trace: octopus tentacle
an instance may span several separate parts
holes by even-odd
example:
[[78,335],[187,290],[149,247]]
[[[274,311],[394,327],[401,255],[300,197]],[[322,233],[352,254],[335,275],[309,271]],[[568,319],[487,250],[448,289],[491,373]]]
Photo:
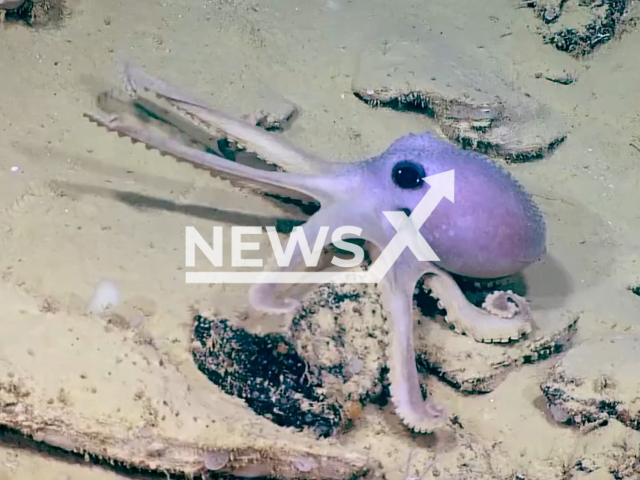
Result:
[[320,173],[332,171],[334,165],[293,145],[280,136],[244,121],[235,118],[209,106],[206,102],[193,95],[184,92],[160,79],[151,76],[138,67],[123,59],[119,61],[125,85],[131,94],[135,96],[142,90],[153,94],[163,99],[200,126],[233,142],[245,150],[254,153],[264,160],[280,167],[287,171]]
[[[293,242],[294,248],[289,265],[277,268],[276,272],[289,272],[304,271],[306,266],[305,259],[298,241],[307,242],[310,251],[316,248],[322,248],[332,243],[332,236],[336,229],[343,226],[353,224],[353,213],[348,214],[340,203],[324,206],[307,220],[302,226],[295,227],[284,248],[285,253]],[[249,289],[249,302],[252,308],[264,313],[273,314],[290,314],[300,306],[300,300],[291,297],[279,298],[282,293],[278,283],[256,283]],[[320,239],[319,233],[323,227],[326,231],[322,244],[314,243]],[[344,235],[340,238],[348,239],[350,235]],[[320,269],[328,266],[319,263]],[[302,233],[300,237],[295,236]]]
[[415,359],[413,309],[413,297],[416,284],[425,269],[425,264],[417,262],[413,259],[408,259],[403,255],[386,275],[381,283],[383,302],[389,327],[388,361],[391,398],[396,408],[396,412],[406,425],[416,431],[429,433],[442,426],[446,423],[448,416],[444,408],[430,399],[423,399]]
[[[520,338],[530,332],[532,316],[525,299],[511,292],[497,292],[487,297],[483,306],[485,309],[478,308],[468,301],[453,278],[447,273],[439,269],[436,273],[425,278],[425,287],[431,290],[433,296],[439,299],[439,303],[447,312],[445,319],[459,331],[471,335],[477,342],[490,343],[506,343]],[[510,305],[511,301],[516,305],[512,309]]]
[[[275,187],[298,192],[321,202],[332,199],[326,180],[319,175],[287,173],[261,170],[252,168],[194,148],[189,147],[173,139],[158,135],[148,130],[136,127],[125,123],[117,116],[106,118],[100,115],[85,113],[86,118],[111,132],[115,132],[119,135],[128,137],[134,143],[141,143],[150,149],[154,149],[165,155],[169,155],[180,161],[185,161],[199,168],[207,169],[215,176],[233,181],[237,184],[246,185],[257,191],[269,193],[273,193]],[[346,187],[341,184],[335,188]]]
[[528,306],[525,298],[512,292],[511,289],[507,291],[495,291],[486,296],[484,303],[482,304],[482,308],[494,315],[504,318],[513,318],[519,313],[528,311]]

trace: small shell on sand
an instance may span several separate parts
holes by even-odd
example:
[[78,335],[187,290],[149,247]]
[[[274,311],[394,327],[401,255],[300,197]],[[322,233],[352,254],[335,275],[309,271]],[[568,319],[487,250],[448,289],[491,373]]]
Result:
[[121,294],[119,289],[115,283],[109,280],[101,280],[96,287],[93,295],[88,304],[87,311],[92,314],[97,315],[101,315],[106,311],[114,308],[120,305],[121,301]]
[[221,451],[217,452],[213,451],[207,451],[204,455],[204,463],[206,468],[211,471],[218,471],[225,467],[229,461],[230,457],[229,452],[225,451]]

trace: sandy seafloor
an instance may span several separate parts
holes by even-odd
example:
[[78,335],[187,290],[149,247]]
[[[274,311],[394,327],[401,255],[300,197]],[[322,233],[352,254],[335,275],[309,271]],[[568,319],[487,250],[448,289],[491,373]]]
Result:
[[[505,61],[501,68],[520,87],[548,103],[569,121],[570,133],[564,145],[545,160],[506,167],[532,192],[546,214],[549,227],[549,258],[525,271],[532,304],[562,306],[583,311],[577,341],[625,328],[638,329],[640,299],[626,289],[640,278],[640,192],[640,152],[630,146],[640,135],[640,63],[638,59],[640,28],[603,47],[593,58],[579,62],[542,44],[533,13],[509,0],[360,1],[328,0],[258,2],[250,0],[75,0],[69,4],[73,14],[59,29],[33,30],[21,25],[7,25],[0,33],[0,267],[3,282],[63,309],[85,304],[100,278],[115,280],[125,297],[143,299],[154,311],[146,326],[159,349],[184,350],[189,333],[188,307],[231,309],[245,301],[246,288],[189,286],[184,284],[183,226],[191,224],[209,228],[213,220],[191,218],[185,209],[164,210],[165,202],[268,212],[274,208],[256,197],[236,191],[226,183],[101,131],[82,118],[100,89],[117,84],[115,55],[124,54],[154,74],[209,97],[214,105],[239,116],[263,107],[265,99],[284,98],[298,105],[302,114],[285,136],[318,155],[347,160],[376,154],[401,134],[435,129],[434,123],[424,117],[368,108],[350,94],[350,80],[359,51],[368,46],[389,43],[409,32],[424,29],[441,30],[441,40],[496,50]],[[555,425],[541,407],[539,381],[549,362],[520,369],[489,395],[466,397],[435,381],[431,393],[463,419],[466,429],[484,446],[500,445],[501,458],[494,458],[497,478],[549,479],[554,478],[614,479],[605,467],[590,473],[573,471],[571,477],[562,477],[562,468],[586,452],[603,465],[621,455],[639,455],[640,435],[615,423],[586,434]],[[363,424],[340,441],[366,448],[383,463],[387,479],[402,480],[408,451],[415,450],[421,463],[438,462],[439,440],[416,441],[401,432],[403,428],[372,408],[365,410]],[[119,473],[52,457],[10,444],[0,447],[0,479],[47,480],[117,478]],[[564,68],[577,73],[579,81],[569,87],[536,78],[534,73]],[[155,200],[142,209],[123,202],[116,192],[134,192]],[[378,442],[376,430],[394,428],[403,440],[396,445]],[[433,478],[439,468],[414,472],[423,478]]]

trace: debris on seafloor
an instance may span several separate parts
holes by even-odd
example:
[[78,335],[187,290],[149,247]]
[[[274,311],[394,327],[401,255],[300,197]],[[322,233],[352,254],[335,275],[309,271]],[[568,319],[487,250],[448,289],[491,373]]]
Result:
[[542,158],[551,152],[565,140],[568,130],[567,125],[550,107],[539,102],[504,79],[498,71],[491,72],[489,59],[480,58],[478,53],[454,50],[454,46],[441,41],[414,40],[391,43],[383,49],[377,47],[368,49],[360,55],[358,67],[352,79],[352,91],[356,97],[374,107],[386,107],[398,110],[423,114],[434,119],[446,137],[465,148],[501,158],[508,162],[521,162]]
[[14,21],[23,22],[32,27],[58,26],[69,15],[69,11],[64,0],[9,0],[6,8],[0,2],[0,8],[6,21]]
[[[198,369],[227,394],[243,399],[250,408],[278,425],[314,431],[319,436],[328,437],[348,429],[356,419],[363,407],[372,403],[383,406],[388,402],[386,358],[386,322],[394,320],[386,318],[378,293],[372,285],[323,285],[305,297],[300,312],[294,317],[288,332],[255,335],[225,319],[206,319],[200,316],[195,318],[193,356]],[[415,339],[418,365],[422,372],[434,374],[451,386],[466,393],[487,393],[496,388],[510,371],[523,364],[543,360],[564,350],[572,337],[578,317],[551,312],[536,319],[536,327],[528,339],[508,345],[491,345],[470,341],[468,337],[453,332],[442,322],[425,318],[416,328]],[[416,313],[429,311],[432,316],[434,300],[425,293],[418,292]]]
[[[544,25],[540,30],[545,43],[551,44],[558,50],[578,58],[592,54],[598,47],[618,37],[627,25],[634,26],[636,21],[629,13],[630,7],[634,0],[534,0],[525,2],[525,6],[533,9]],[[585,17],[588,19],[585,24]]]
[[321,437],[331,436],[339,430],[348,427],[355,412],[371,401],[386,403],[388,393],[384,388],[384,323],[380,321],[383,312],[379,299],[370,289],[360,289],[355,285],[322,286],[309,295],[300,313],[295,316],[287,334],[273,333],[262,335],[251,334],[241,327],[232,326],[226,319],[206,319],[200,316],[195,317],[193,357],[198,367],[209,379],[226,393],[243,399],[252,410],[272,420],[277,425],[311,430]]
[[125,324],[132,323],[133,317],[121,319],[122,328],[111,328],[112,320],[88,321],[80,304],[76,310],[42,311],[39,298],[6,283],[0,283],[0,302],[3,306],[0,327],[0,425],[2,429],[36,442],[38,451],[45,451],[47,446],[89,463],[116,466],[120,471],[169,478],[207,478],[211,475],[229,475],[237,477],[267,477],[285,479],[317,479],[339,480],[362,477],[380,467],[380,463],[369,454],[353,446],[280,427],[250,411],[246,406],[217,389],[193,367],[186,343],[171,354],[159,350],[150,334],[141,328],[124,333]]
[[614,419],[631,428],[640,431],[640,376],[637,369],[640,364],[640,335],[630,334],[613,334],[608,336],[591,339],[573,348],[555,365],[551,368],[546,379],[541,384],[542,392],[546,398],[550,413],[557,422],[580,427],[588,430],[606,425],[610,420]]
[[563,71],[564,72],[551,74],[537,73],[535,75],[536,78],[543,78],[553,83],[568,86],[566,85],[571,85],[577,82],[577,76],[571,72]]

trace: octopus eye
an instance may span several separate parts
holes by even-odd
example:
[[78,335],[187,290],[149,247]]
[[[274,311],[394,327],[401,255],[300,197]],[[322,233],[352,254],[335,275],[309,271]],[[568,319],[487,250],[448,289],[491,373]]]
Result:
[[397,163],[393,168],[392,173],[392,179],[395,185],[402,189],[419,189],[424,183],[423,179],[426,175],[424,169],[421,165],[412,162],[405,161]]

